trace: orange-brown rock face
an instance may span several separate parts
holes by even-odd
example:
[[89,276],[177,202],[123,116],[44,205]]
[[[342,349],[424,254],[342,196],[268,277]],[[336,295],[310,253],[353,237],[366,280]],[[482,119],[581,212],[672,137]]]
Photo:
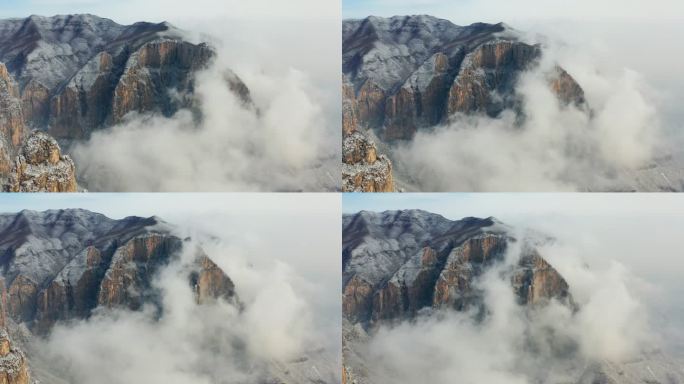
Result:
[[[413,318],[426,309],[484,310],[486,305],[484,287],[478,285],[483,275],[494,268],[501,277],[510,281],[511,289],[520,305],[539,305],[555,299],[575,309],[567,282],[528,242],[511,250],[509,245],[518,241],[510,236],[505,226],[494,219],[465,218],[457,221],[451,221],[441,216],[418,210],[376,212],[364,212],[343,216],[343,313],[346,320],[371,329],[380,324],[398,322]],[[514,257],[518,259],[512,264],[507,263]],[[519,252],[515,256],[509,252]]]
[[510,100],[497,101],[492,97],[492,93],[496,92],[501,96],[512,94],[514,85],[520,72],[530,68],[541,53],[539,47],[511,41],[502,41],[482,45],[478,49],[466,56],[462,64],[462,68],[456,78],[450,90],[447,106],[448,115],[459,113],[484,112],[493,116],[497,115],[503,108],[513,106]]
[[385,117],[385,111],[386,97],[383,89],[370,81],[365,82],[356,95],[356,99],[358,111],[358,120],[370,127],[383,125]]
[[14,80],[8,72],[4,64],[0,63],[0,134],[5,141],[13,148],[19,146],[23,137],[24,127],[24,119],[22,107],[18,89]]
[[[352,110],[346,106],[355,102],[358,126],[373,130],[379,139],[390,143],[396,140],[411,140],[418,130],[445,123],[456,114],[486,114],[495,118],[505,109],[519,109],[520,99],[514,88],[521,73],[535,67],[541,54],[541,47],[520,42],[518,34],[502,24],[477,23],[467,26],[457,26],[447,21],[428,16],[397,16],[391,18],[369,17],[362,20],[348,20],[343,23],[343,80],[350,85],[343,93],[343,112],[351,123]],[[580,104],[584,102],[581,88],[569,74],[560,69],[549,76],[549,85],[562,102]],[[344,131],[349,133],[351,126],[343,123]]]
[[585,103],[584,91],[574,79],[564,70],[560,67],[556,66],[554,72],[549,75],[549,82],[551,89],[561,102],[566,105],[572,105],[579,106]]
[[16,159],[10,172],[10,179],[6,189],[11,192],[77,192],[77,187],[74,164],[70,157],[62,154],[58,142],[44,132],[34,131],[25,141]]
[[45,86],[34,80],[25,85],[21,93],[22,104],[24,112],[26,124],[33,127],[41,127],[46,126],[50,110],[50,90]]
[[0,384],[31,384],[31,379],[27,360],[23,352],[14,346],[5,330],[1,328],[0,333]]
[[194,288],[196,300],[198,304],[208,303],[220,298],[231,302],[235,302],[235,288],[231,279],[210,259],[205,255],[201,255],[197,262],[200,270],[191,276],[191,282]]
[[433,303],[434,307],[449,306],[459,309],[464,309],[476,298],[476,294],[473,290],[473,284],[475,280],[487,266],[502,258],[507,245],[507,240],[504,236],[487,235],[487,236],[472,238],[453,251],[434,288],[434,296]]
[[170,41],[154,42],[145,45],[129,59],[125,70],[118,83],[114,92],[112,111],[112,121],[116,123],[121,121],[124,116],[130,112],[142,112],[157,111],[169,116],[180,107],[189,105],[188,100],[179,102],[170,96],[168,89],[174,89],[180,96],[191,91],[194,71],[206,66],[213,55],[213,51],[204,44],[196,45],[185,42],[168,40]]
[[0,278],[0,328],[5,328],[7,324],[7,308],[8,302],[7,291],[4,279]]
[[396,93],[388,97],[385,112],[386,119],[382,133],[382,138],[389,141],[411,139],[419,128],[432,126],[440,123],[444,118],[444,101],[447,97],[448,90],[453,80],[450,73],[449,59],[443,52],[438,52],[427,60],[407,79]]
[[343,136],[349,135],[356,131],[358,126],[358,106],[352,85],[345,82],[343,82],[342,93],[342,116]]
[[13,320],[17,322],[30,321],[34,316],[36,312],[36,296],[38,292],[38,284],[27,277],[19,274],[12,282],[7,289],[8,303],[7,309]]
[[137,310],[146,299],[152,275],[163,265],[169,261],[169,257],[182,248],[179,239],[162,235],[150,234],[133,239],[118,249],[112,258],[112,262],[101,283],[98,298],[98,304],[109,308],[122,306]]
[[354,276],[345,286],[343,294],[343,313],[347,318],[352,319],[360,320],[368,317],[371,312],[373,287],[362,279],[356,276]]
[[392,173],[392,162],[384,155],[378,155],[374,143],[359,131],[356,131],[345,137],[343,143],[343,167],[342,171],[343,183],[343,191],[348,192],[394,192],[394,185]]
[[554,299],[570,301],[568,284],[556,270],[538,254],[535,252],[530,255],[524,256],[520,262],[520,269],[512,276],[512,283],[521,304],[528,304],[533,305],[542,304]]
[[47,287],[40,291],[37,297],[37,309],[35,331],[41,334],[47,333],[58,320],[67,320],[73,318],[86,318],[97,303],[97,293],[99,289],[100,280],[104,274],[105,262],[101,253],[96,247],[89,246],[79,254],[73,263],[74,267],[69,266],[62,271]]

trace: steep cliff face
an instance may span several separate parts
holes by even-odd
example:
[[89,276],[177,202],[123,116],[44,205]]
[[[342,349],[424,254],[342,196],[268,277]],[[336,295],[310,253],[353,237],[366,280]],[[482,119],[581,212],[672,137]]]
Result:
[[[398,16],[390,18],[369,17],[362,20],[344,20],[343,25],[343,80],[350,85],[351,92],[343,92],[345,99],[354,98],[359,110],[355,117],[358,125],[375,131],[382,140],[390,141],[411,139],[418,129],[430,127],[445,122],[456,113],[484,113],[496,117],[504,108],[514,108],[517,102],[514,87],[520,73],[535,66],[542,53],[540,46],[527,44],[519,40],[516,33],[504,24],[490,24],[478,23],[467,26],[457,26],[447,21],[428,16]],[[560,69],[549,75],[549,85],[562,101],[583,101],[583,91],[570,75]],[[350,115],[344,115],[343,126],[355,125],[352,121],[344,122]]]
[[[111,220],[101,215],[81,210],[66,210],[41,212],[24,211],[15,215],[0,215],[0,250],[4,256],[2,260],[3,276],[7,285],[7,315],[16,323],[24,323],[34,332],[46,335],[57,321],[88,318],[97,307],[138,309],[144,304],[160,305],[157,292],[152,287],[152,278],[161,267],[176,259],[184,246],[184,242],[170,233],[170,227],[159,219],[130,217],[122,220]],[[198,249],[195,265],[188,273],[188,287],[196,290],[199,304],[222,298],[237,304],[237,298],[232,280],[206,255]]]
[[[482,305],[482,293],[477,286],[478,279],[493,266],[504,261],[506,251],[516,240],[508,234],[506,227],[492,219],[468,218],[453,222],[440,216],[421,211],[395,211],[379,213],[366,212],[345,216],[343,226],[343,311],[345,318],[354,323],[372,325],[387,321],[397,321],[412,318],[423,308],[450,308],[462,310]],[[560,274],[532,249],[525,248],[509,273],[512,288],[522,305],[534,305],[554,299],[570,302],[569,288]]]
[[59,145],[56,140],[44,132],[34,131],[27,137],[13,163],[9,173],[9,178],[4,190],[11,192],[77,192],[75,164],[68,155],[63,155]]
[[0,62],[0,112],[0,134],[7,144],[15,147],[20,144],[23,136],[24,125],[23,123],[24,119],[21,100],[17,84],[13,78],[9,73],[5,65]]
[[167,23],[156,24],[143,22],[125,26],[91,15],[71,15],[50,17],[33,16],[23,19],[0,20],[0,61],[5,61],[10,72],[17,77],[25,121],[32,128],[49,129],[50,134],[60,139],[79,139],[87,137],[93,130],[120,122],[125,115],[131,112],[156,112],[169,116],[180,108],[191,107],[194,73],[208,65],[214,56],[214,51],[205,44],[195,44],[185,41],[183,33]]
[[5,285],[4,280],[0,279],[0,383],[11,384],[27,384],[32,383],[28,362],[24,353],[11,339],[7,331],[7,291]]
[[343,181],[342,188],[344,192],[394,192],[394,186],[392,172],[392,164],[388,157],[382,154],[378,154],[375,143],[364,133],[358,129],[358,118],[359,108],[351,84],[343,84],[343,162],[342,175]]
[[[215,51],[205,43],[197,44],[187,41],[186,34],[165,22],[157,24],[141,22],[126,26],[92,15],[72,15],[44,17],[34,15],[24,19],[0,19],[0,177],[5,191],[21,191],[71,192],[76,190],[76,184],[71,179],[75,166],[67,156],[56,163],[36,163],[24,158],[14,158],[22,153],[22,146],[30,130],[42,131],[57,139],[61,144],[87,139],[93,131],[120,123],[131,113],[152,113],[169,116],[186,107],[196,113],[198,100],[194,95],[196,73],[210,65],[215,57]],[[225,70],[225,85],[244,101],[245,108],[254,108],[248,88],[234,72]]]
[[[121,122],[126,115],[132,112],[145,113],[152,112],[170,116],[180,109],[193,107],[194,76],[196,72],[207,67],[215,56],[214,50],[204,43],[196,44],[187,41],[183,32],[165,22],[157,24],[141,22],[126,26],[92,15],[69,15],[49,17],[32,16],[25,19],[12,19],[0,20],[0,62],[5,62],[9,74],[15,76],[18,85],[15,95],[20,101],[24,113],[5,116],[5,120],[23,119],[30,128],[45,130],[58,139],[70,140],[87,138],[94,130]],[[226,77],[227,86],[243,99],[249,99],[249,88],[233,73],[229,71]]]

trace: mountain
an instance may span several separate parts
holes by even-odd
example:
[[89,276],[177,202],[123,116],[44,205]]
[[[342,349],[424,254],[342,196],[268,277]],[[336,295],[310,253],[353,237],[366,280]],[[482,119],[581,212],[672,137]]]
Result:
[[[424,15],[384,18],[371,16],[361,20],[343,20],[343,132],[345,136],[359,131],[371,141],[377,139],[389,145],[396,141],[411,140],[417,131],[444,123],[457,113],[497,116],[505,109],[516,109],[520,101],[516,96],[515,85],[520,73],[534,67],[542,54],[541,46],[528,44],[520,40],[517,33],[503,23],[495,24],[477,23],[466,26],[458,26],[446,20]],[[568,73],[559,67],[547,75],[549,86],[563,104],[584,104],[583,90]],[[362,179],[370,162],[350,161],[345,154],[344,179]],[[347,190],[364,189],[357,183],[349,181]]]
[[[460,220],[450,220],[440,215],[420,210],[404,210],[379,212],[361,212],[343,215],[342,261],[343,265],[343,383],[373,384],[374,361],[367,356],[368,345],[380,328],[391,328],[400,323],[412,324],[419,317],[437,315],[443,311],[462,312],[479,324],[489,315],[478,280],[495,266],[505,266],[496,270],[508,281],[518,305],[526,309],[527,316],[534,316],[534,309],[543,308],[553,299],[574,313],[583,309],[574,301],[567,281],[544,257],[537,247],[551,240],[538,233],[519,239],[512,228],[493,218],[464,218]],[[683,364],[660,351],[648,351],[629,361],[581,361],[575,364],[568,355],[561,355],[566,375],[573,379],[567,383],[590,384],[684,383]],[[528,382],[546,382],[542,377]],[[444,340],[445,343],[458,343],[458,340]],[[412,356],[417,359],[432,357]]]
[[[98,308],[126,308],[138,311],[145,303],[161,307],[158,294],[152,287],[151,279],[159,269],[177,259],[186,242],[172,234],[172,226],[156,217],[129,217],[119,220],[110,219],[103,215],[79,209],[41,211],[24,211],[14,214],[0,214],[0,267],[2,279],[0,285],[2,332],[0,336],[0,348],[5,340],[9,345],[12,331],[25,326],[33,336],[47,335],[56,323],[87,318]],[[187,271],[188,287],[194,290],[197,304],[201,305],[220,298],[239,305],[233,282],[201,249],[195,249],[196,257],[194,267]],[[27,359],[13,342],[11,347],[0,349],[0,353],[14,354],[14,361],[22,361],[25,371]],[[10,383],[28,383],[28,374],[4,382]],[[17,371],[0,364],[0,377]]]
[[[509,234],[510,230],[495,219],[467,218],[453,222],[439,215],[417,210],[375,212],[364,211],[343,217],[343,314],[347,320],[372,328],[380,323],[405,320],[414,317],[424,308],[452,308],[462,311],[481,302],[480,294],[473,283],[493,264],[502,261],[506,252],[517,240]],[[535,305],[554,298],[572,304],[567,283],[560,275],[534,248],[524,245],[516,269],[512,272],[511,285],[522,305]]]
[[[169,117],[182,108],[193,108],[197,102],[193,96],[195,73],[209,66],[217,53],[206,43],[195,43],[188,41],[184,32],[167,23],[138,22],[131,25],[120,25],[111,20],[84,14],[48,17],[32,16],[22,19],[0,19],[0,131],[3,141],[0,151],[0,172],[8,173],[25,136],[32,130],[45,131],[63,143],[87,139],[93,131],[119,123],[131,112],[161,114]],[[224,76],[225,84],[247,104],[251,103],[249,89],[232,71],[226,70]]]

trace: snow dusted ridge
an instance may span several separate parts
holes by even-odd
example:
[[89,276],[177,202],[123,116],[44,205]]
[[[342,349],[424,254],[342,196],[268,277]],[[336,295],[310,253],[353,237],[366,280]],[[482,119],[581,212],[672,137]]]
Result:
[[[171,117],[178,109],[191,107],[195,72],[207,67],[215,56],[215,51],[205,43],[194,44],[188,34],[165,22],[161,23],[140,22],[130,25],[120,25],[111,20],[87,14],[47,17],[33,16],[23,19],[0,20],[0,59],[13,79],[18,84],[24,119],[28,128],[47,130],[49,134],[64,142],[88,138],[92,131],[121,122],[129,112],[158,113]],[[239,88],[242,96],[249,91],[239,79],[231,79],[229,85]]]
[[401,85],[436,53],[441,52],[449,56],[468,50],[487,41],[503,38],[513,40],[517,39],[517,32],[503,23],[494,24],[476,23],[466,26],[458,26],[447,20],[425,15],[397,16],[386,18],[371,16],[364,19],[343,20],[343,70],[358,89],[367,79],[389,91]]
[[169,233],[170,225],[156,218],[129,217],[119,220],[111,219],[101,214],[81,209],[65,209],[40,212],[25,210],[15,214],[0,214],[0,253],[13,255],[3,261],[3,277],[8,287],[17,276],[21,275],[39,284],[43,283],[55,277],[61,270],[69,265],[72,258],[78,258],[86,247],[91,246],[110,248],[137,236],[150,233]]
[[33,15],[24,19],[12,19],[0,20],[0,61],[6,63],[10,71],[16,74],[21,67],[21,71],[17,79],[22,87],[30,80],[35,80],[49,89],[53,89],[73,77],[77,71],[100,52],[105,51],[117,56],[132,41],[139,45],[146,41],[159,38],[182,39],[183,33],[168,23],[151,23],[141,22],[126,26],[118,24],[111,20],[87,14],[46,17]]
[[480,219],[476,218],[465,218],[454,222],[440,215],[421,210],[404,210],[402,211],[387,211],[380,213],[362,211],[356,214],[343,216],[343,284],[347,283],[353,276],[358,276],[371,284],[380,284],[385,280],[390,279],[406,265],[419,263],[423,247],[430,243],[433,248],[438,249],[454,242],[453,235],[462,241],[471,236],[489,234],[505,234],[508,228],[493,218]]

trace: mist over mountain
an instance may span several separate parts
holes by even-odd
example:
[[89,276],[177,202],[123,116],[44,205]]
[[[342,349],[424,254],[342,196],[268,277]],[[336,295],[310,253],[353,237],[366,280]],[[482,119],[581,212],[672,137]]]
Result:
[[664,349],[660,334],[653,326],[651,314],[634,290],[639,281],[618,264],[611,264],[605,269],[583,265],[577,257],[559,245],[555,239],[538,232],[516,228],[492,218],[469,218],[450,220],[440,215],[418,210],[363,212],[343,215],[343,328],[344,380],[349,383],[412,382],[423,380],[438,383],[453,382],[454,378],[465,381],[533,383],[596,383],[683,382],[681,356]]
[[[211,242],[202,243],[181,235],[179,228],[156,217],[128,217],[117,220],[81,208],[40,212],[30,211],[0,215],[0,247],[2,255],[2,339],[8,346],[2,357],[15,365],[1,365],[0,375],[8,378],[8,383],[61,382],[79,383],[94,382],[110,383],[141,380],[152,383],[201,382],[246,383],[269,381],[292,382],[338,382],[335,354],[316,342],[316,329],[311,323],[308,304],[294,293],[286,281],[273,277],[273,283],[280,286],[278,298],[296,312],[298,324],[289,323],[286,314],[282,318],[292,335],[284,338],[276,329],[259,327],[264,320],[257,319],[270,310],[272,297],[265,293],[255,299],[249,289],[242,288],[212,259],[211,252],[222,249]],[[244,299],[240,297],[240,290],[247,292]]]
[[[610,191],[678,189],[678,172],[668,169],[666,178],[657,176],[650,165],[662,138],[658,113],[638,75],[631,71],[616,69],[611,73],[599,72],[598,63],[580,62],[582,47],[569,47],[538,34],[523,32],[503,23],[460,26],[443,19],[425,15],[344,19],[343,26],[343,169],[344,190],[382,191],[397,188],[408,191],[571,190],[597,190]],[[619,115],[618,110],[630,110],[629,116]]]
[[[181,30],[166,22],[158,23],[140,22],[125,26],[89,13],[49,17],[33,16],[23,19],[0,20],[0,98],[6,106],[0,119],[4,142],[1,161],[10,190],[40,190],[75,191],[75,183],[49,183],[45,179],[76,179],[84,188],[102,191],[231,190],[336,190],[329,174],[330,152],[326,149],[325,124],[322,108],[311,95],[305,74],[292,69],[290,74],[271,79],[270,99],[258,97],[259,105],[253,101],[251,89],[226,63],[226,55],[235,56],[235,51],[223,45],[227,28],[214,37]],[[26,148],[25,139],[34,130],[44,131],[57,140],[62,148],[57,147],[58,158],[63,150],[69,154],[63,159],[69,166],[66,172],[54,160],[40,161],[24,155],[24,160],[14,158]],[[129,172],[131,164],[147,164],[134,173]],[[298,110],[297,118],[285,116],[286,109]],[[276,139],[289,145],[276,147],[270,143]]]

